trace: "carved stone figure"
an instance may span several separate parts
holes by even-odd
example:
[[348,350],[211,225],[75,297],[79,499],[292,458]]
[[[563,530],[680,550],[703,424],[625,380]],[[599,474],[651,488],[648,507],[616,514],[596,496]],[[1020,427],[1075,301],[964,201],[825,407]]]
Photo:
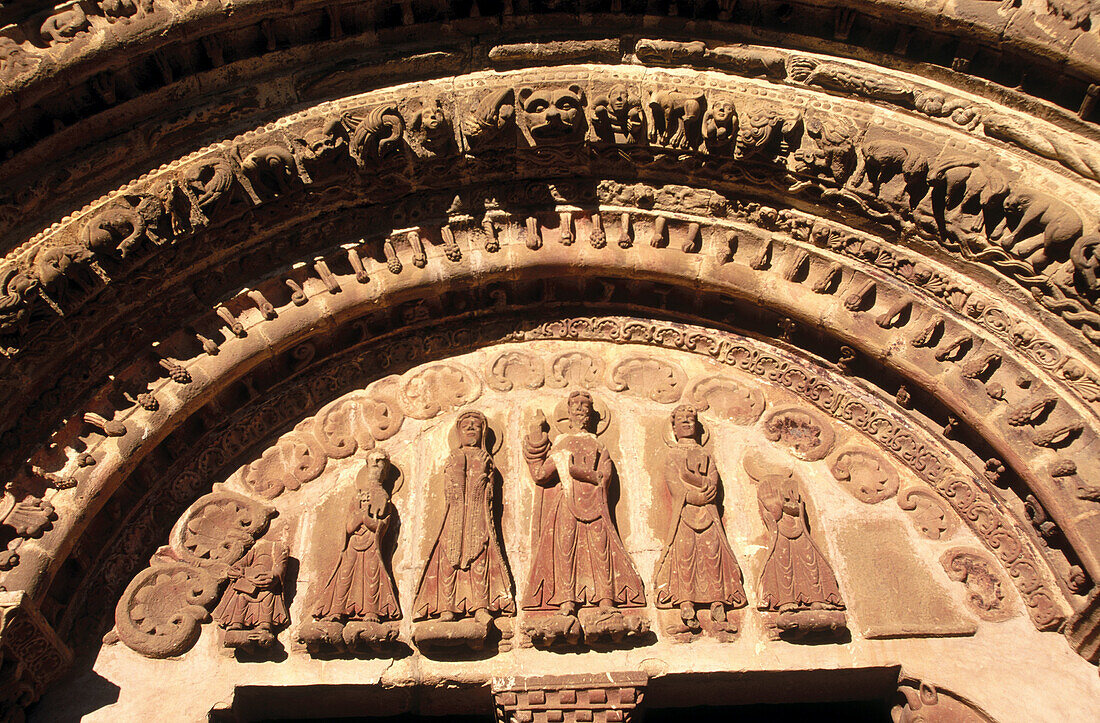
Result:
[[772,537],[769,552],[760,577],[759,608],[770,613],[778,613],[775,623],[780,632],[796,637],[810,633],[835,632],[845,626],[844,606],[833,570],[813,538],[800,484],[795,478],[792,470],[770,467],[747,455],[743,464],[750,477],[757,482],[759,510],[765,525]]
[[706,102],[705,96],[701,94],[694,96],[678,91],[668,90],[661,90],[653,93],[649,102],[653,120],[653,128],[651,134],[651,141],[659,145],[680,149],[698,149],[701,143],[701,128]]
[[437,99],[427,104],[414,116],[411,126],[412,130],[422,135],[421,143],[425,149],[436,154],[444,154],[452,147],[454,142],[450,123],[445,114],[442,102]]
[[523,113],[524,127],[533,145],[537,145],[542,142],[575,138],[584,130],[584,96],[582,88],[578,85],[574,84],[562,89],[544,89],[524,88],[519,91],[519,99]]
[[705,142],[705,149],[707,153],[718,155],[731,155],[737,135],[737,127],[738,119],[733,101],[723,97],[711,103],[703,117],[703,135]]
[[354,115],[345,115],[344,124],[354,129],[349,141],[349,145],[352,157],[360,167],[378,163],[401,150],[404,142],[405,120],[394,105],[382,105],[371,109],[361,118]]
[[1005,214],[1003,227],[991,233],[996,242],[1015,256],[1027,261],[1038,271],[1045,269],[1053,260],[1065,258],[1074,241],[1082,235],[1083,227],[1079,214],[1064,203],[1042,193],[1022,191],[1012,191],[1002,203]]
[[795,144],[803,125],[801,115],[794,111],[771,106],[756,106],[748,109],[740,120],[736,139],[735,158],[739,160],[773,161],[787,155]]
[[599,97],[593,102],[591,124],[594,132],[601,141],[617,144],[638,144],[644,140],[645,120],[639,101],[631,97],[625,85],[617,84],[611,88],[607,95]]
[[229,648],[256,649],[269,648],[275,644],[277,629],[287,624],[289,619],[284,598],[284,581],[289,553],[285,545],[277,541],[260,540],[239,560],[229,568],[229,584],[212,616],[225,631],[223,644]]
[[540,411],[522,445],[533,481],[541,488],[534,522],[537,533],[528,583],[522,606],[527,611],[558,611],[559,617],[576,622],[580,607],[598,606],[597,614],[582,622],[586,639],[606,634],[619,639],[630,632],[642,632],[638,620],[629,620],[617,609],[644,605],[643,585],[614,526],[608,506],[608,488],[614,476],[614,464],[607,448],[596,437],[602,421],[594,408],[593,398],[588,392],[574,391],[569,395],[563,417],[565,432],[552,442],[545,417]]
[[6,335],[19,333],[25,329],[28,318],[28,296],[36,285],[34,280],[13,266],[0,270],[0,334]]
[[498,538],[493,513],[495,465],[488,445],[489,423],[480,411],[468,411],[459,415],[455,423],[454,436],[457,442],[446,462],[443,473],[445,504],[444,519],[421,579],[414,603],[414,619],[433,618],[416,626],[417,643],[465,643],[477,648],[484,643],[494,613],[515,613],[511,579]]
[[278,145],[271,145],[255,150],[242,160],[241,169],[252,185],[256,194],[261,197],[279,195],[291,191],[293,182],[297,178],[296,166],[292,153],[287,149]]
[[501,91],[487,95],[470,115],[465,118],[462,124],[462,132],[473,151],[492,144],[502,136],[508,127],[514,129],[515,113],[515,93],[513,89],[508,88]]
[[82,6],[77,2],[68,7],[53,14],[44,21],[40,28],[40,32],[49,45],[70,42],[82,31],[88,27],[89,23],[87,16]]
[[376,448],[368,453],[366,464],[356,477],[356,496],[347,514],[345,525],[345,545],[337,564],[320,594],[312,615],[319,622],[303,626],[300,635],[309,647],[321,642],[357,650],[364,644],[372,647],[395,638],[396,628],[386,622],[398,620],[401,615],[392,579],[382,556],[381,544],[392,515],[390,497],[383,484],[389,465],[388,454]]
[[702,629],[696,611],[700,606],[709,607],[712,620],[720,630],[732,632],[737,626],[727,621],[727,611],[747,605],[740,569],[726,536],[717,505],[721,482],[714,458],[700,443],[701,429],[697,413],[691,405],[680,405],[673,410],[670,421],[676,444],[668,452],[663,474],[673,505],[666,547],[658,563],[655,586],[658,607],[678,606],[684,626],[693,632]]

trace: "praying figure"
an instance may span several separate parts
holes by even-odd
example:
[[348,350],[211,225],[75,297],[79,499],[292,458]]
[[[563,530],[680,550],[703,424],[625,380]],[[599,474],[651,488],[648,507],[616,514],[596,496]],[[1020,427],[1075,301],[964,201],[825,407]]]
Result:
[[758,468],[758,463],[746,458],[745,467],[750,476],[757,481],[760,514],[773,540],[760,579],[760,601],[758,606],[762,611],[778,613],[777,625],[780,630],[797,635],[813,632],[836,632],[845,626],[844,606],[834,572],[825,556],[812,538],[805,502],[798,481],[791,470]]
[[[574,391],[568,396],[565,424],[568,431],[551,442],[545,417],[540,411],[532,429],[522,443],[532,479],[541,489],[539,510],[534,520],[538,536],[533,553],[531,570],[523,605],[524,610],[557,610],[564,618],[575,618],[580,607],[598,606],[599,612],[591,627],[585,624],[585,635],[598,629],[620,636],[628,632],[615,608],[644,606],[643,586],[612,521],[608,505],[608,488],[614,473],[614,464],[606,447],[598,441],[592,395],[583,391]],[[638,632],[639,624],[635,623],[631,632]]]
[[414,619],[436,618],[444,624],[472,616],[478,626],[457,626],[422,625],[418,627],[418,642],[441,638],[467,642],[484,639],[493,613],[515,613],[511,579],[497,535],[493,512],[495,466],[487,441],[489,429],[485,415],[478,411],[466,411],[458,416],[452,436],[456,443],[444,465],[443,478],[445,506],[443,522],[423,573],[414,603]]
[[381,542],[389,523],[392,510],[389,496],[382,483],[388,464],[388,457],[385,452],[375,449],[368,454],[366,466],[358,473],[356,480],[357,493],[346,518],[346,539],[343,552],[325,587],[313,614],[313,618],[342,622],[353,620],[375,622],[400,619],[400,612],[392,580],[384,564],[381,552]]
[[664,481],[672,498],[673,511],[667,538],[668,543],[658,563],[655,584],[658,607],[679,607],[683,625],[693,632],[701,629],[696,611],[699,606],[710,607],[711,619],[720,629],[728,630],[727,611],[747,605],[741,571],[726,536],[717,507],[720,479],[713,456],[700,443],[701,430],[696,409],[687,405],[680,405],[670,414],[675,445],[669,450],[663,472]]
[[283,586],[288,558],[288,548],[279,541],[260,540],[253,545],[244,556],[230,567],[228,587],[211,615],[225,631],[224,645],[231,648],[263,648],[275,645],[275,631],[288,623],[289,619],[283,593]]

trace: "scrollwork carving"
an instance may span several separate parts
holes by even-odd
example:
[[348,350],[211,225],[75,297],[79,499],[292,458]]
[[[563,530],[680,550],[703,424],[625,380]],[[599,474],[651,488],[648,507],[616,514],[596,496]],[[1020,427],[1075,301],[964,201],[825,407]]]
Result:
[[486,384],[491,388],[497,391],[510,391],[515,388],[537,389],[543,385],[545,378],[542,360],[537,356],[522,352],[510,351],[499,354],[489,365],[486,375]]
[[1006,596],[1005,584],[994,563],[979,551],[962,548],[955,548],[944,553],[941,559],[941,563],[951,579],[964,584],[967,593],[966,600],[969,607],[982,619],[995,622],[1007,620],[1016,614],[1014,607]]
[[762,426],[765,437],[771,441],[782,443],[794,457],[808,461],[816,461],[824,458],[832,448],[835,436],[831,426],[812,412],[799,408],[787,408],[773,411],[764,418]]
[[208,606],[217,598],[219,580],[215,575],[183,563],[154,558],[152,566],[138,574],[126,589],[116,608],[115,629],[120,640],[132,649],[148,657],[163,658],[181,654],[189,649],[198,638],[202,623],[209,619]]
[[895,495],[899,485],[897,471],[878,454],[864,449],[851,449],[840,452],[831,459],[829,467],[832,474],[851,494],[861,501],[871,505],[881,502]]
[[672,363],[654,358],[640,357],[630,357],[619,362],[609,371],[608,388],[618,392],[630,392],[647,398],[655,402],[669,404],[679,400],[686,384],[686,377],[682,369]]
[[764,394],[758,388],[736,382],[723,376],[711,376],[700,379],[691,385],[685,396],[685,400],[699,412],[710,411],[720,419],[727,420],[739,425],[751,425],[763,414],[766,404]]
[[476,401],[481,395],[481,382],[478,376],[470,370],[456,364],[439,364],[425,368],[405,380],[401,388],[400,398],[406,414],[417,419],[428,419]]

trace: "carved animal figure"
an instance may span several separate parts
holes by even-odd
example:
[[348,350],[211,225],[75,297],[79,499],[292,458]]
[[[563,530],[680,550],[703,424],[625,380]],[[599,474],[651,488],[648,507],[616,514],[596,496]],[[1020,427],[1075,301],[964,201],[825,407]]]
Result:
[[839,185],[844,186],[854,172],[857,164],[857,155],[855,149],[858,133],[854,124],[843,118],[838,117],[827,120],[814,117],[806,122],[806,132],[817,148],[802,156],[802,162],[815,172],[828,174]]
[[707,100],[703,94],[693,96],[677,91],[661,90],[653,93],[649,102],[654,127],[650,138],[655,144],[682,149],[697,149],[701,143],[701,126]]
[[88,27],[88,19],[82,7],[78,2],[69,7],[47,18],[40,27],[40,34],[49,39],[48,44],[50,45],[69,42],[80,32]]
[[395,105],[383,105],[371,109],[362,120],[347,114],[343,121],[355,129],[350,140],[351,155],[362,168],[368,163],[377,163],[401,149],[406,128],[404,120]]
[[524,113],[523,120],[528,133],[536,145],[539,141],[572,137],[584,129],[584,115],[582,111],[584,106],[583,91],[579,85],[573,84],[564,89],[542,89],[524,88],[519,91],[519,99]]
[[793,146],[793,141],[800,133],[802,126],[802,117],[798,112],[769,106],[758,106],[743,114],[738,129],[735,152],[735,158],[739,160],[748,160],[763,157],[774,159],[786,155]]
[[121,257],[125,258],[137,243],[144,237],[147,224],[146,220],[138,210],[128,206],[116,205],[100,213],[88,222],[81,231],[80,239],[84,247],[96,254],[117,251]]
[[1008,193],[1007,183],[1001,174],[974,159],[953,157],[944,159],[936,163],[929,172],[929,179],[940,197],[940,201],[945,212],[977,214],[995,208],[995,201]]
[[866,179],[870,184],[871,192],[876,196],[880,196],[882,187],[899,176],[903,177],[907,189],[926,183],[929,170],[928,158],[918,150],[908,145],[888,139],[873,139],[864,141],[859,148],[857,168],[850,181],[851,187],[856,188]]
[[1070,258],[1074,268],[1086,292],[1094,294],[1100,291],[1100,250],[1100,235],[1094,234],[1088,234],[1077,239],[1070,251]]
[[597,98],[593,103],[591,124],[594,132],[599,139],[609,143],[630,144],[640,143],[644,136],[644,116],[639,101],[630,97],[627,88],[620,84],[611,88],[608,94]]
[[467,117],[462,124],[463,133],[472,148],[480,147],[491,143],[501,136],[505,128],[511,126],[515,119],[515,92],[510,88],[503,91],[486,96],[478,105],[473,114]]
[[738,120],[735,107],[733,101],[727,98],[720,98],[710,105],[703,118],[703,135],[707,152],[716,155],[729,155],[736,141]]
[[249,154],[241,163],[241,169],[252,185],[255,192],[260,195],[278,195],[292,191],[292,183],[296,176],[296,165],[292,153],[282,146],[270,145],[258,149]]
[[88,248],[78,245],[63,246],[46,248],[39,252],[34,261],[35,272],[44,288],[49,292],[64,296],[68,283],[74,281],[86,290],[91,286],[85,282],[83,273],[76,273],[79,268],[84,268],[93,258],[93,254]]
[[1030,262],[1038,272],[1058,258],[1064,258],[1072,245],[1083,234],[1083,226],[1079,214],[1063,202],[1043,193],[1023,191],[1011,191],[1002,204],[1005,214],[1003,229],[1012,231],[994,237],[996,242],[1017,256]]
[[35,281],[21,272],[15,267],[8,267],[0,271],[0,334],[8,335],[16,333],[24,329],[28,312],[27,297],[30,292],[35,286]]
[[233,183],[234,177],[229,161],[223,158],[219,158],[212,161],[191,166],[182,173],[179,180],[186,196],[207,216],[227,198]]

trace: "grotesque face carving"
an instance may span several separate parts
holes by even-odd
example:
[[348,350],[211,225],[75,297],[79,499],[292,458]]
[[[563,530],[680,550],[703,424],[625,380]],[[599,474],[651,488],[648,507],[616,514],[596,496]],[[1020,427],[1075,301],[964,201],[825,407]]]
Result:
[[583,90],[577,85],[572,85],[565,89],[539,89],[524,88],[519,92],[520,100],[525,113],[527,127],[532,138],[536,140],[560,138],[571,135],[580,129],[583,118]]
[[574,429],[579,430],[589,430],[593,415],[593,404],[591,396],[585,392],[574,392],[569,398],[567,403],[569,418]]
[[673,432],[677,440],[691,439],[696,436],[697,428],[697,414],[693,408],[682,404],[673,411],[671,418]]

